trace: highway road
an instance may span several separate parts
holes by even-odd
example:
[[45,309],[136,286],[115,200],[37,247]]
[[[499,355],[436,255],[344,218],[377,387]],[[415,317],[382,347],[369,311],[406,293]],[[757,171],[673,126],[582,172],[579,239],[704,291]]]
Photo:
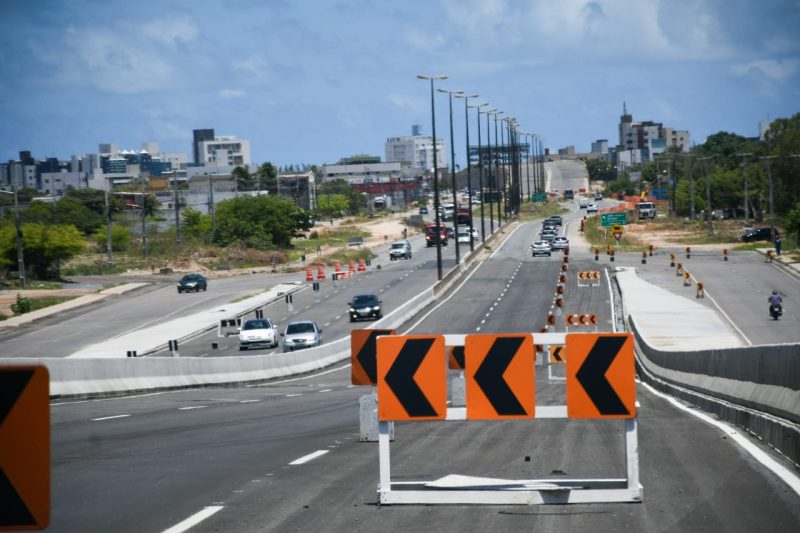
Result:
[[546,183],[545,187],[547,191],[556,190],[563,191],[566,189],[571,189],[578,192],[580,189],[589,190],[589,181],[588,172],[584,163],[578,160],[560,160],[545,163]]
[[[198,522],[190,531],[516,531],[530,529],[540,531],[796,531],[800,525],[798,495],[719,429],[693,416],[694,410],[639,386],[639,457],[644,497],[643,503],[552,506],[377,506],[378,444],[358,442],[358,398],[369,389],[350,385],[350,367],[345,363],[315,374],[241,388],[212,387],[85,401],[57,401],[52,404],[53,495],[51,531],[164,531],[194,516]],[[394,480],[428,480],[452,473],[498,477],[617,477],[623,474],[622,426],[619,421],[537,420],[528,421],[398,423],[391,452]],[[551,307],[561,256],[530,258],[528,247],[538,230],[538,223],[521,225],[445,299],[409,322],[409,333],[452,333],[530,331],[541,327]],[[387,288],[383,296],[390,305],[423,276],[435,277],[428,258],[417,252],[413,261],[399,261],[362,281],[374,288]],[[608,327],[611,314],[605,279],[602,288],[586,289],[567,284],[566,299],[569,312],[595,312]],[[563,382],[549,382],[545,370],[536,369],[536,405],[564,404]],[[590,257],[572,253],[569,271],[599,268]],[[344,310],[344,292],[319,305],[327,316],[329,309]],[[784,460],[762,447],[766,454],[787,465]]]

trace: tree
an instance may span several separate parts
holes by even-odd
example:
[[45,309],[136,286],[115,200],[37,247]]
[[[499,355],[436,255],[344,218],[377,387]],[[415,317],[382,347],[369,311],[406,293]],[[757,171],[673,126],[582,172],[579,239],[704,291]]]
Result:
[[276,167],[270,162],[261,164],[256,173],[257,184],[259,190],[266,190],[269,194],[276,195],[278,194],[278,185],[277,178],[278,172]]
[[[100,215],[105,221],[105,191],[94,189],[79,189],[69,186],[65,195],[65,197],[71,198],[83,205],[92,211]],[[109,195],[109,206],[112,214],[119,212],[121,207],[119,199],[113,195]]]
[[270,195],[266,196],[243,196],[220,202],[216,208],[217,231],[216,242],[223,246],[238,242],[247,247],[266,249],[273,247],[290,247],[292,238],[310,227],[309,214],[291,201]]
[[318,197],[318,209],[321,214],[328,216],[339,213],[343,211],[349,211],[350,207],[350,200],[347,196],[340,194],[325,194]]
[[[131,238],[130,231],[123,226],[117,225],[112,225],[111,230],[111,241],[112,251],[119,252],[123,252],[129,249],[131,242]],[[97,244],[100,249],[107,249],[107,233],[106,226],[102,225],[94,234],[94,238]]]
[[71,224],[78,228],[81,232],[87,235],[91,234],[104,223],[104,217],[103,213],[97,213],[78,201],[75,197],[69,196],[65,196],[56,203],[56,214],[55,219],[56,223]]
[[241,166],[236,166],[231,174],[233,179],[236,181],[237,189],[246,191],[249,190],[254,190],[255,182],[254,176],[251,175],[247,167]]
[[[49,277],[55,273],[54,266],[60,262],[72,258],[84,249],[84,240],[79,230],[71,225],[49,225],[37,223],[28,223],[22,225],[25,259],[26,266],[34,272],[37,278],[42,279]],[[4,265],[11,266],[17,263],[16,239],[16,232],[13,225],[5,224],[0,229],[0,256]]]
[[187,207],[181,211],[181,227],[185,237],[208,243],[212,240],[211,232],[212,228],[212,217],[208,214],[203,214],[198,210],[191,207]]

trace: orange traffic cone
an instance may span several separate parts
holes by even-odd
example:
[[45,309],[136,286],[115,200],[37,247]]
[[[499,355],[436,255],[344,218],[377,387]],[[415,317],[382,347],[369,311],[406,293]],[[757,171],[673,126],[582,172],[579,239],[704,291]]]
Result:
[[362,258],[359,259],[358,270],[359,272],[363,271],[367,271],[366,270],[365,260]]
[[320,264],[319,266],[318,264],[317,278],[318,280],[322,280],[326,278],[325,272],[324,265]]
[[336,262],[335,260],[335,272],[337,273],[341,272],[341,261],[337,260]]
[[355,265],[353,260],[351,259],[349,262],[349,271],[352,275],[353,272],[354,274],[356,270]]
[[313,268],[310,264],[306,269],[306,281],[309,282],[313,282]]

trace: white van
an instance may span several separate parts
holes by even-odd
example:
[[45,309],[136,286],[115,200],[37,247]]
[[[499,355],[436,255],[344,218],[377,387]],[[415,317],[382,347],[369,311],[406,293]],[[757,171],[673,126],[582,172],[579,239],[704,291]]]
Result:
[[639,202],[636,207],[639,218],[656,218],[656,208],[654,202]]

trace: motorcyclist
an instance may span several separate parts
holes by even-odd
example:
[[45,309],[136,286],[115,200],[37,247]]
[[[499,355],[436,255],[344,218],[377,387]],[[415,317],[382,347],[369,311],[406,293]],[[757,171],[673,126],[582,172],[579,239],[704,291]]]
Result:
[[773,289],[772,295],[768,297],[768,300],[771,306],[776,305],[780,306],[782,303],[782,298],[775,289],[774,291]]

